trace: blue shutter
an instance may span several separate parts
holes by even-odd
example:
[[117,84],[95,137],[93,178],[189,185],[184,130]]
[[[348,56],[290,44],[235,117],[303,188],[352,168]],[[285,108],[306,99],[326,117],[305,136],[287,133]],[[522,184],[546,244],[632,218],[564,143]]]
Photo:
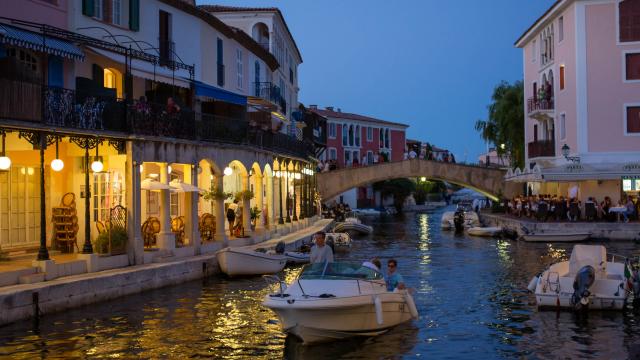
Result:
[[138,0],[130,0],[129,5],[129,26],[130,30],[135,31],[139,31],[140,4]]
[[48,61],[48,85],[55,87],[64,87],[64,76],[63,78],[64,73],[63,68],[64,66],[62,58],[55,56],[49,56]]
[[83,0],[82,3],[82,14],[88,16],[92,17],[95,15],[94,0]]

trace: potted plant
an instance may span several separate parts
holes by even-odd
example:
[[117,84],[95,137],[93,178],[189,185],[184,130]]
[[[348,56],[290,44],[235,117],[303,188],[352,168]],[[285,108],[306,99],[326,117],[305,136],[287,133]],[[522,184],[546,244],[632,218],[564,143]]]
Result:
[[229,192],[225,192],[221,189],[217,189],[216,187],[212,187],[210,191],[204,190],[202,191],[200,195],[202,196],[205,201],[209,201],[213,202],[215,200],[225,200],[230,198],[234,195],[233,194]]
[[253,191],[249,190],[243,190],[245,191],[240,191],[235,194],[235,198],[239,200],[250,200],[254,198],[254,194]]
[[102,233],[96,238],[95,243],[95,248],[97,253],[104,254],[108,254],[112,255],[121,254],[126,252],[126,245],[128,238],[127,232],[124,228],[118,227],[114,227],[107,231]]
[[250,213],[251,225],[253,231],[256,227],[257,221],[260,217],[262,210],[261,210],[256,206],[255,206],[250,209]]

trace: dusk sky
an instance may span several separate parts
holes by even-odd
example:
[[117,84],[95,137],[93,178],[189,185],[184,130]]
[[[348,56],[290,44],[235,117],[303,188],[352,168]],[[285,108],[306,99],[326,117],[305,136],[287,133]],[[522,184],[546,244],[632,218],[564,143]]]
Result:
[[387,120],[409,124],[408,138],[430,142],[453,151],[458,161],[477,161],[477,156],[486,150],[486,145],[474,129],[476,119],[485,119],[493,88],[502,80],[512,82],[522,78],[522,52],[513,45],[516,39],[552,4],[554,0],[491,0],[487,1],[385,0],[279,0],[197,0],[198,5],[211,4],[242,6],[280,7],[305,61],[299,69],[300,94],[299,101],[306,105],[333,106],[352,112]]

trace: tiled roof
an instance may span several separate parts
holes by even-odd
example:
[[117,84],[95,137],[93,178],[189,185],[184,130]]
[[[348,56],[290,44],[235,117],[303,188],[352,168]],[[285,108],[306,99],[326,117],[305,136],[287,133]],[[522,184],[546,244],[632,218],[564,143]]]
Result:
[[285,27],[291,38],[298,56],[302,63],[302,55],[288,26],[281,11],[276,7],[242,7],[234,6],[212,5],[201,5],[197,7],[211,13],[221,12],[274,12],[279,15]]
[[318,114],[325,117],[330,118],[344,119],[362,121],[399,126],[404,127],[409,127],[409,125],[395,122],[392,122],[375,118],[357,114],[351,113],[342,112],[334,111],[326,109],[309,109],[309,110]]

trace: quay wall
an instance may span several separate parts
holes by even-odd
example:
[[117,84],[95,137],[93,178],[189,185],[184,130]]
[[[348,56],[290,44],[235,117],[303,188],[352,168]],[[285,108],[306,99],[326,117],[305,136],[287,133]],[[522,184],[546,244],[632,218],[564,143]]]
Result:
[[[108,300],[145,291],[178,284],[218,274],[220,271],[215,252],[171,261],[133,266],[129,267],[63,277],[49,281],[0,287],[0,325],[94,303]],[[299,231],[257,244],[252,247],[271,247],[281,240],[287,244],[287,248],[292,249],[317,231],[325,229],[332,224],[332,220],[320,220],[313,225]]]
[[531,231],[540,232],[569,232],[573,231],[578,232],[592,232],[592,238],[613,240],[614,241],[621,241],[640,240],[640,223],[604,222],[539,222],[496,214],[479,213],[480,220],[484,225],[489,226],[506,227],[515,230],[521,235],[523,234],[522,225]]

